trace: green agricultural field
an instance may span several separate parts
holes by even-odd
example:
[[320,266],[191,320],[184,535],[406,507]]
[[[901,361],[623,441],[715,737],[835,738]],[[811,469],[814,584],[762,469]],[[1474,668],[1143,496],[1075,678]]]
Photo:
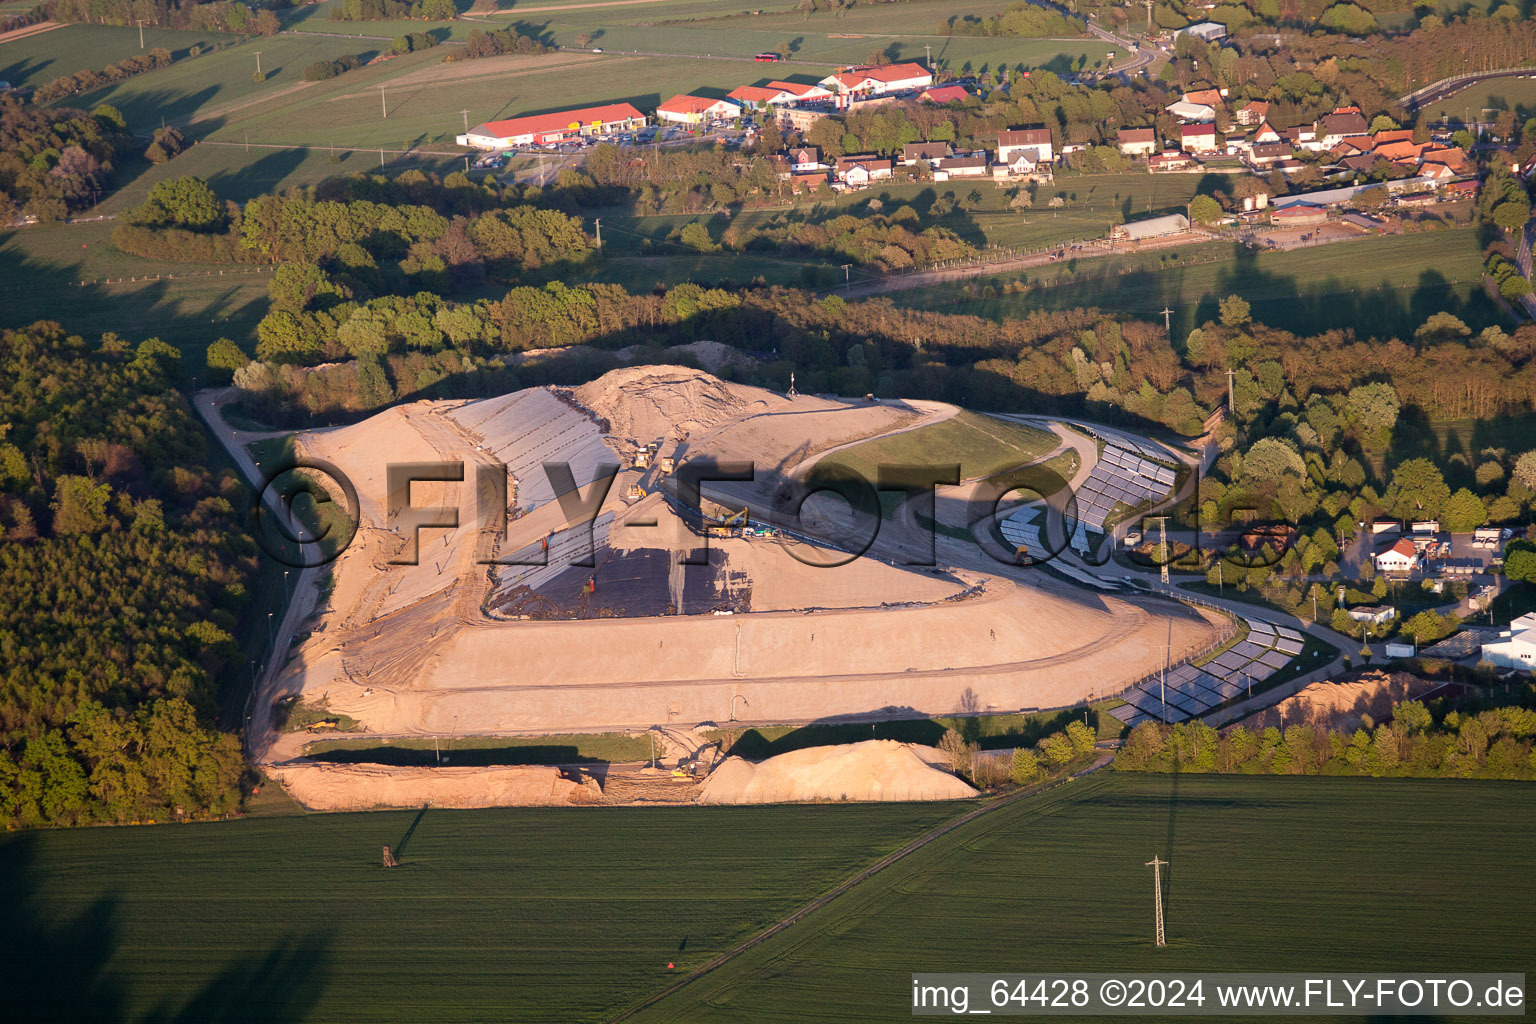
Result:
[[878,465],[885,464],[907,466],[929,464],[939,452],[946,461],[959,463],[962,480],[989,476],[1033,462],[1059,446],[1059,439],[1049,432],[963,410],[955,416],[936,424],[885,436],[830,454],[817,464],[817,471],[822,472],[840,467],[871,481],[876,479]]
[[[178,61],[184,59],[190,46],[197,45],[206,50],[216,46],[229,46],[239,41],[239,37],[226,34],[177,31],[145,27],[143,35],[144,51],[140,48],[138,28],[132,27],[89,25],[66,25],[61,27],[8,42],[0,46],[0,79],[19,87],[34,87],[62,76],[84,70],[97,70],[157,47],[169,49]],[[80,105],[80,99],[72,98],[61,102],[65,105]]]
[[[965,807],[959,804],[751,808],[595,808],[401,812],[268,818],[214,824],[44,832],[0,838],[0,873],[10,939],[3,976],[10,1019],[330,1021],[599,1021],[780,917]],[[382,844],[396,848],[402,867],[387,872],[379,866]]]
[[[886,1021],[906,1018],[913,971],[1442,970],[1529,971],[1528,924],[1536,899],[1526,881],[1530,829],[1536,828],[1536,793],[1528,783],[1209,776],[1118,777],[1107,771],[995,812],[929,845],[829,906],[634,1018],[643,1021]],[[1169,859],[1167,949],[1153,946],[1151,857]]]
[[1475,233],[1468,228],[1348,241],[1287,252],[1258,252],[1220,242],[1124,257],[1072,261],[968,282],[972,290],[1023,279],[1025,292],[993,298],[971,298],[965,283],[893,293],[895,302],[925,308],[993,317],[1024,316],[1032,309],[1092,306],[1149,319],[1166,306],[1172,306],[1174,335],[1180,338],[1198,324],[1216,318],[1219,299],[1235,292],[1250,301],[1254,320],[1301,333],[1348,327],[1363,335],[1408,337],[1431,313],[1448,310],[1476,329],[1505,321],[1481,286],[1481,258]]
[[113,330],[132,342],[155,336],[181,348],[191,370],[201,369],[205,347],[218,336],[228,336],[252,350],[255,324],[266,311],[270,267],[164,263],[131,257],[110,246],[112,222],[43,225],[0,235],[0,325],[15,326],[43,319],[61,320],[72,331],[91,337]]
[[[729,225],[743,231],[767,225],[780,218],[821,220],[844,213],[864,214],[875,204],[888,214],[908,204],[930,223],[947,228],[977,247],[1000,246],[1024,250],[1039,249],[1069,241],[1105,237],[1112,225],[1151,214],[1182,211],[1196,194],[1233,187],[1227,175],[1156,175],[1130,173],[1115,175],[1062,175],[1053,185],[1039,189],[1032,210],[1009,210],[1010,193],[987,182],[911,182],[890,184],[874,190],[806,200],[771,208],[741,210],[728,219],[716,214],[666,214],[635,216],[616,211],[614,216],[605,213],[605,226],[616,230],[609,249],[630,254],[639,252],[645,238],[659,244],[673,231],[695,220],[703,221],[717,240]],[[951,213],[933,216],[933,204],[946,199],[955,207]],[[1048,202],[1058,195],[1066,204],[1058,209],[1049,209]]]
[[1521,121],[1536,115],[1536,68],[1532,68],[1532,78],[1507,77],[1477,83],[1432,105],[1421,114],[1421,119],[1432,123],[1445,119],[1451,122],[1462,122],[1471,120],[1490,121],[1502,110],[1513,110]]

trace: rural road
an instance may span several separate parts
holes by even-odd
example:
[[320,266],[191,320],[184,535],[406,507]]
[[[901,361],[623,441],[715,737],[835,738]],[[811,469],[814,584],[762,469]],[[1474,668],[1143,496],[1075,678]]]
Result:
[[[270,751],[274,738],[272,723],[273,703],[269,689],[285,658],[278,655],[289,650],[299,625],[311,614],[318,599],[319,582],[326,568],[297,569],[297,581],[281,622],[276,628],[274,641],[261,673],[254,684],[246,705],[244,742],[247,754],[254,762],[261,763]],[[235,430],[224,418],[218,403],[229,401],[237,391],[232,388],[200,390],[194,397],[195,408],[246,479],[274,515],[287,519],[276,491],[265,490],[265,477],[245,446],[255,440],[287,436],[288,432],[257,433]]]

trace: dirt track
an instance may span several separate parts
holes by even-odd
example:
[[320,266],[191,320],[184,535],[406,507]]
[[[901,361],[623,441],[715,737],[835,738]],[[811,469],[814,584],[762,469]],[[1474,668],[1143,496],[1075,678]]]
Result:
[[0,44],[16,41],[63,27],[62,23],[50,22],[41,22],[32,25],[0,34]]

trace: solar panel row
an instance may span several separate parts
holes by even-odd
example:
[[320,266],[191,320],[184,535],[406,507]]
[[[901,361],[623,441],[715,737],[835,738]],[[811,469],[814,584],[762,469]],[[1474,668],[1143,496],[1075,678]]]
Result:
[[1247,692],[1252,685],[1262,682],[1287,665],[1303,646],[1297,630],[1256,619],[1247,619],[1249,634],[1247,638],[1214,658],[1201,668],[1186,664],[1169,669],[1161,678],[1145,681],[1123,695],[1128,707],[1136,709],[1127,721],[1158,720],[1173,723],[1198,715]]

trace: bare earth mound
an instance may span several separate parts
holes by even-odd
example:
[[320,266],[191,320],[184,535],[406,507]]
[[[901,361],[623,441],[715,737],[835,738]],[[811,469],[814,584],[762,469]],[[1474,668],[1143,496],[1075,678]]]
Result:
[[643,443],[657,437],[690,435],[765,409],[782,401],[768,391],[727,383],[701,371],[679,366],[645,366],[615,370],[574,390],[576,400],[609,424],[609,432],[617,439],[635,439]]
[[340,811],[387,807],[418,807],[429,803],[436,807],[473,808],[501,806],[550,806],[598,802],[602,797],[595,781],[579,782],[564,776],[558,768],[530,766],[444,767],[437,768],[314,763],[274,766],[267,770],[280,781],[291,797],[310,809]]
[[1351,731],[1360,725],[1363,716],[1369,715],[1373,722],[1379,723],[1391,718],[1392,704],[1416,698],[1436,686],[1434,682],[1405,673],[1373,671],[1348,679],[1313,683],[1276,705],[1250,716],[1241,723],[1251,729],[1300,725]]
[[939,754],[929,748],[921,754],[916,746],[891,740],[870,740],[852,744],[809,748],[788,752],[757,763],[734,757],[727,759],[703,785],[697,802],[708,804],[743,804],[833,801],[921,801],[965,799],[979,795],[974,788],[953,775],[932,766]]

